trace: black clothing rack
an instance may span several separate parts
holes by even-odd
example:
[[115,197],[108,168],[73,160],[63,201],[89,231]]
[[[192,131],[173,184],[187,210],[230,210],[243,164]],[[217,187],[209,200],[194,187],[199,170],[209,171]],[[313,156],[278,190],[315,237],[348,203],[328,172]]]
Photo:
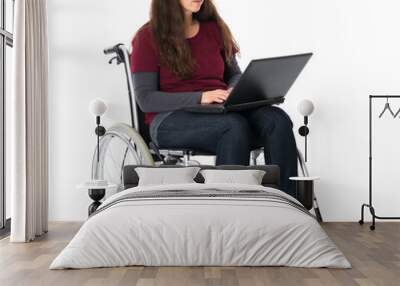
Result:
[[374,99],[381,99],[400,98],[400,95],[370,95],[369,98],[369,203],[361,205],[361,218],[359,222],[360,225],[364,224],[364,209],[365,207],[369,208],[372,218],[372,224],[370,227],[371,230],[375,230],[375,219],[390,220],[400,220],[400,217],[385,217],[376,215],[375,209],[373,205],[372,196],[372,104]]

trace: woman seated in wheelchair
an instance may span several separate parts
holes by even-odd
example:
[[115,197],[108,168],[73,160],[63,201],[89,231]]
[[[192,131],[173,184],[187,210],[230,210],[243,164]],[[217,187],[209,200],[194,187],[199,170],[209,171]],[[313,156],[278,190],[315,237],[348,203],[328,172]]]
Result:
[[244,111],[220,114],[193,113],[181,110],[182,108],[200,103],[208,104],[224,102],[242,74],[235,58],[239,49],[228,27],[220,16],[211,0],[152,0],[150,21],[139,30],[132,41],[131,68],[137,101],[140,108],[145,114],[145,121],[150,127],[150,133],[153,141],[161,149],[187,148],[216,154],[216,165],[248,165],[251,150],[260,147],[264,147],[265,163],[279,165],[281,169],[281,181],[282,189],[293,196],[296,188],[287,178],[297,175],[297,150],[290,117],[281,109],[274,106],[266,106]]

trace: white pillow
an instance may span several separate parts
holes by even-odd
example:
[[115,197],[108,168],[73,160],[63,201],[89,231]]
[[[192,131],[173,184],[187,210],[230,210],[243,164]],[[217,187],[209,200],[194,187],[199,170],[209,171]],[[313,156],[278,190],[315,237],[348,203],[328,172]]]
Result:
[[214,169],[210,170],[203,170],[199,173],[204,177],[206,184],[215,183],[231,183],[238,184],[257,185],[261,185],[264,176],[266,172],[261,170],[217,170]]
[[153,168],[139,167],[135,169],[135,170],[138,175],[139,179],[138,186],[160,185],[171,184],[176,184],[195,183],[194,179],[198,173],[200,169],[199,167],[172,168]]

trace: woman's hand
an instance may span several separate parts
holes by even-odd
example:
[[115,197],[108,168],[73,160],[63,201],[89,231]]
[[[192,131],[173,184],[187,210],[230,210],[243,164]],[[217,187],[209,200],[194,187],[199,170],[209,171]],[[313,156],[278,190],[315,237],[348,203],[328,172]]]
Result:
[[221,103],[224,103],[228,97],[230,93],[230,91],[228,90],[223,90],[219,89],[217,90],[203,92],[201,99],[201,104]]

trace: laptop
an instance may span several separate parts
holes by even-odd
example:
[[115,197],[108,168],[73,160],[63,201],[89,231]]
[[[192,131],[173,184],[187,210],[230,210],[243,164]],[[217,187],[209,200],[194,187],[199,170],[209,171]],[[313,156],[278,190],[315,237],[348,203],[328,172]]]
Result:
[[252,60],[238,82],[225,103],[221,104],[199,104],[192,106],[186,107],[182,110],[193,112],[202,113],[223,113],[231,111],[237,111],[255,108],[262,106],[283,103],[286,95],[288,91],[295,81],[313,54],[311,53],[300,54],[264,59]]

